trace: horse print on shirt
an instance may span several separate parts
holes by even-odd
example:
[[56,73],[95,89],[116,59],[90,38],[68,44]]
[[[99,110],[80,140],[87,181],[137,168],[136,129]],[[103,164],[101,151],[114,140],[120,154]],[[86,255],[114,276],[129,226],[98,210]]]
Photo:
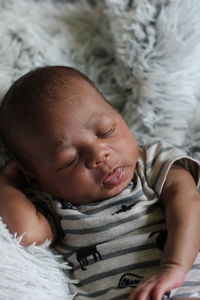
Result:
[[102,257],[100,253],[98,251],[96,247],[96,245],[93,245],[89,246],[83,247],[77,250],[76,256],[77,260],[80,264],[81,268],[83,271],[88,270],[84,267],[87,265],[89,265],[88,259],[86,259],[90,256],[93,256],[95,263],[98,259],[101,260],[102,258]]

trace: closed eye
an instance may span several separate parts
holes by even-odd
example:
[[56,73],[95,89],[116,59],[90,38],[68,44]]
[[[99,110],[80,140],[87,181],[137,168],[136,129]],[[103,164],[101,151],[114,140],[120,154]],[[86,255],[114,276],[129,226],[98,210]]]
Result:
[[68,162],[64,164],[60,167],[55,170],[56,171],[60,171],[61,170],[69,167],[77,162],[79,158],[79,154],[78,153],[75,157]]
[[108,131],[107,131],[99,136],[101,138],[105,138],[111,136],[109,135],[113,135],[111,134],[115,131],[115,127],[110,128]]

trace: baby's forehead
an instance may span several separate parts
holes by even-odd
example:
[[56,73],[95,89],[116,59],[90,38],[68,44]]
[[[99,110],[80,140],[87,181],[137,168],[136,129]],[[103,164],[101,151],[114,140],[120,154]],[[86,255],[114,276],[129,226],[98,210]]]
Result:
[[63,87],[63,89],[58,91],[57,98],[55,101],[58,105],[58,109],[62,111],[63,109],[67,109],[68,111],[76,109],[79,110],[86,107],[91,108],[89,109],[93,108],[94,112],[94,113],[98,111],[100,105],[102,110],[102,106],[103,104],[105,110],[107,109],[108,104],[104,97],[96,88],[96,87],[82,79],[77,79],[79,80],[74,81],[72,85]]
[[33,110],[33,114],[34,118],[33,123],[38,122],[38,126],[36,123],[37,130],[40,125],[41,129],[45,129],[54,131],[57,124],[62,124],[67,123],[73,125],[72,123],[79,123],[79,119],[81,119],[84,126],[89,127],[97,122],[101,121],[102,115],[105,114],[112,113],[113,109],[107,102],[101,93],[91,84],[82,79],[77,78],[79,79],[73,80],[72,84],[64,86],[62,89],[58,89],[53,95],[52,99],[41,99],[42,105],[38,107],[38,111]]

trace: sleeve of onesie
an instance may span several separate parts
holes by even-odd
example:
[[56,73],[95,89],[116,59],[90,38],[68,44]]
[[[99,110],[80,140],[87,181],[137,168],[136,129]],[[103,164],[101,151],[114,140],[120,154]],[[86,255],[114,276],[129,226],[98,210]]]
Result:
[[168,173],[171,167],[175,162],[179,162],[186,170],[188,170],[193,177],[196,183],[198,190],[200,183],[200,163],[196,160],[188,155],[182,150],[162,141],[160,142],[156,142],[147,145],[143,148],[144,152],[145,169],[144,170],[146,177],[148,183],[150,187],[152,187],[157,194],[160,195]]

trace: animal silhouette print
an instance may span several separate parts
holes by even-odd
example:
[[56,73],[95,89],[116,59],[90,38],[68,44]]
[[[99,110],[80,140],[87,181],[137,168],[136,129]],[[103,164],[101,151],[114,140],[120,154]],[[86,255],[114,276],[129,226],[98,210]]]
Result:
[[112,214],[113,215],[128,211],[134,206],[137,202],[134,203],[129,205],[121,205],[121,208]]
[[149,236],[149,238],[153,237],[156,234],[158,234],[156,239],[156,243],[159,250],[160,249],[162,251],[164,251],[165,244],[167,239],[167,231],[165,230],[160,230],[158,231],[152,232]]
[[92,246],[83,247],[77,250],[76,256],[77,260],[80,264],[82,270],[84,271],[86,270],[85,266],[89,264],[88,259],[86,259],[90,256],[93,256],[95,263],[98,259],[101,260],[102,258],[102,257],[100,253],[98,251],[96,247],[96,245],[90,245]]

